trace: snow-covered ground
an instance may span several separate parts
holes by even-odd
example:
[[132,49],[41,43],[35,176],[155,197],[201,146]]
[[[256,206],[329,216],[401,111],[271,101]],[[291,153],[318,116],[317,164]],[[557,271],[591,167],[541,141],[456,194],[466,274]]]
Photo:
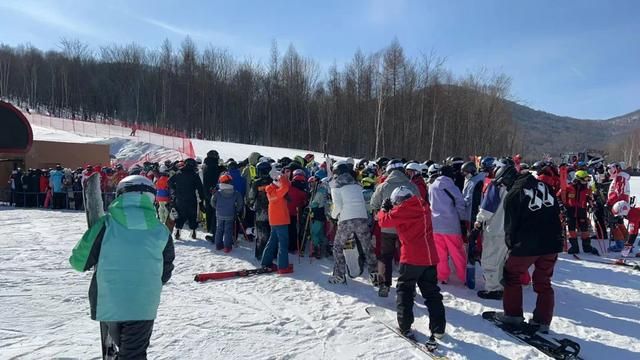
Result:
[[[394,292],[387,298],[379,298],[363,278],[344,285],[332,285],[325,282],[332,265],[330,260],[290,259],[295,265],[295,272],[287,276],[267,275],[195,284],[193,277],[195,273],[255,267],[259,264],[252,257],[252,244],[244,241],[228,255],[215,251],[199,232],[197,240],[176,240],[176,268],[172,279],[165,287],[149,353],[152,359],[403,359],[425,358],[423,354],[368,317],[363,308],[372,304],[386,308],[392,317],[395,306]],[[70,267],[67,260],[72,248],[85,229],[85,215],[80,212],[0,208],[0,346],[0,359],[94,359],[99,357],[99,329],[97,323],[90,320],[87,294],[91,273],[76,273]],[[552,331],[581,343],[584,359],[638,359],[640,355],[640,273],[627,268],[577,261],[562,254],[554,275],[556,306]],[[530,347],[516,344],[500,330],[480,318],[481,312],[501,308],[501,302],[480,299],[460,283],[441,286],[445,296],[448,326],[442,347],[451,359],[542,359],[547,358]],[[426,311],[418,296],[415,329],[426,333],[428,329]],[[525,291],[526,310],[533,310],[535,296],[529,286]]]

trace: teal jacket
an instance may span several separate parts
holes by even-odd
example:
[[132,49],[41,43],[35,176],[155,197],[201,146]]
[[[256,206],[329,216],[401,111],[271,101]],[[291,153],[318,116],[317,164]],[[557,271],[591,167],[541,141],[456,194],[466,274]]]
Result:
[[125,321],[152,320],[156,317],[162,285],[170,279],[173,268],[173,261],[175,256],[173,242],[169,230],[157,218],[152,200],[145,195],[138,193],[126,193],[119,196],[109,207],[107,214],[86,231],[82,238],[74,248],[69,260],[73,268],[78,271],[86,271],[96,266],[89,290],[89,297],[91,308],[91,318],[100,321]]

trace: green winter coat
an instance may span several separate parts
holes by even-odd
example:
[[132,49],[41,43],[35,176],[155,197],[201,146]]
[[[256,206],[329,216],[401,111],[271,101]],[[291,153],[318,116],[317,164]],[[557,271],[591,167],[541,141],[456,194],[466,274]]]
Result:
[[73,268],[78,271],[86,271],[95,266],[94,272],[89,291],[89,297],[91,308],[91,318],[100,321],[131,321],[155,319],[160,301],[161,286],[170,279],[173,268],[174,252],[173,242],[169,230],[157,219],[155,209],[151,199],[145,195],[138,193],[126,193],[119,196],[109,207],[107,214],[89,229],[75,247],[69,260]]

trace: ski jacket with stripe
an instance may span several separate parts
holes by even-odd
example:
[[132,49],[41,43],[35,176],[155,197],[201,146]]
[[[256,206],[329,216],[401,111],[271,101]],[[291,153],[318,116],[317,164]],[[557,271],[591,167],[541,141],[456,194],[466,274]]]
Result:
[[269,202],[268,211],[269,224],[272,226],[285,225],[290,225],[290,218],[286,196],[290,187],[290,183],[286,176],[280,176],[279,183],[272,183],[265,187],[265,191]]
[[433,225],[433,232],[437,234],[446,234],[461,235],[461,221],[466,221],[465,204],[461,192],[450,177],[444,176],[439,176],[429,188],[429,197],[432,215]]
[[355,219],[368,219],[367,211],[363,193],[362,192],[363,188],[356,182],[354,177],[350,174],[345,173],[338,176],[330,182],[331,190],[331,196],[333,203],[331,217],[338,220],[338,223],[348,220]]
[[107,214],[101,218],[89,229],[84,234],[73,250],[69,262],[76,271],[86,271],[95,267],[89,290],[89,298],[91,309],[91,319],[101,321],[134,321],[155,319],[160,301],[161,286],[170,279],[173,270],[174,250],[173,241],[167,227],[158,220],[152,200],[144,194],[136,193],[126,193],[119,196],[109,207]]
[[384,228],[393,227],[397,230],[398,237],[401,243],[400,252],[400,263],[421,266],[434,266],[439,262],[438,258],[433,233],[431,211],[428,203],[417,196],[413,196],[393,208],[388,212],[380,211],[378,214],[378,220],[380,227]]
[[506,196],[504,203],[505,218],[504,222],[505,232],[505,242],[510,251],[510,256],[537,256],[553,254],[561,252],[563,247],[562,230],[558,200],[552,190],[544,183],[536,179],[529,173],[518,177]]
[[163,175],[159,177],[159,178],[156,182],[156,188],[157,192],[156,197],[156,201],[161,202],[169,202],[170,200],[169,177],[165,175]]
[[613,178],[610,187],[609,187],[607,203],[608,206],[613,206],[616,202],[621,201],[625,201],[629,202],[630,198],[630,182],[629,184],[630,176],[625,172],[620,172]]
[[477,222],[483,223],[483,231],[487,237],[497,237],[503,239],[505,235],[504,224],[504,202],[507,192],[506,188],[503,186],[496,186],[492,180],[487,187],[486,193],[482,199],[476,219]]

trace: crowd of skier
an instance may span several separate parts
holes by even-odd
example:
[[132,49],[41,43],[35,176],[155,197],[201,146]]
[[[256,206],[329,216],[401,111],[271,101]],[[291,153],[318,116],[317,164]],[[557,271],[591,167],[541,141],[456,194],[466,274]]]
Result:
[[[265,271],[289,274],[295,271],[288,255],[333,257],[334,266],[327,282],[344,285],[356,266],[366,268],[371,282],[380,297],[388,297],[392,285],[393,267],[397,266],[398,277],[396,283],[398,326],[405,336],[412,337],[413,307],[416,285],[420,290],[428,308],[433,341],[444,334],[446,323],[440,286],[448,284],[453,269],[457,279],[452,283],[475,287],[475,273],[467,270],[481,262],[485,287],[477,293],[478,297],[503,301],[504,313],[499,314],[501,322],[523,323],[522,286],[531,283],[538,296],[531,324],[546,332],[552,320],[554,301],[551,279],[558,255],[563,249],[574,255],[581,251],[592,254],[610,251],[631,253],[640,220],[640,213],[631,204],[629,178],[618,163],[604,164],[603,158],[557,165],[550,161],[539,161],[530,166],[521,162],[519,156],[498,158],[489,157],[464,159],[452,156],[439,163],[380,158],[374,161],[333,160],[328,157],[316,161],[313,154],[275,160],[253,152],[243,161],[221,160],[217,152],[212,149],[201,165],[194,159],[133,167],[117,187],[153,192],[158,221],[167,225],[175,239],[181,239],[183,226],[188,225],[194,240],[200,221],[209,234],[205,238],[215,244],[215,249],[230,253],[240,237],[254,243],[256,257]],[[349,262],[344,253],[356,243],[361,261]],[[628,218],[630,236],[623,219]],[[118,190],[116,196],[127,192]]]

